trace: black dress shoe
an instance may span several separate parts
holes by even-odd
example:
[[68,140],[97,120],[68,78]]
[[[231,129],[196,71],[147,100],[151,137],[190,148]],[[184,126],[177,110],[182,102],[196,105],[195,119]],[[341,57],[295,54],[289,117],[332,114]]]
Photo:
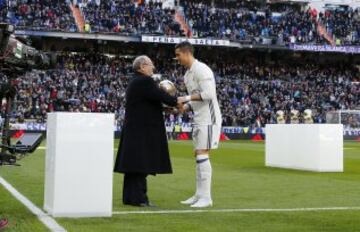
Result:
[[124,205],[136,206],[137,207],[156,207],[155,205],[150,202],[146,202],[142,203],[124,203]]
[[140,205],[138,206],[143,207],[155,207],[157,206],[151,203],[152,202],[148,202],[146,203],[140,203]]

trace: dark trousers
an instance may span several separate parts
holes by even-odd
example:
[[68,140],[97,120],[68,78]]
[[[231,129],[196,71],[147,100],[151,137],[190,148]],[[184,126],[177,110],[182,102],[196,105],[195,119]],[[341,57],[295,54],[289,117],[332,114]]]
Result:
[[136,205],[138,205],[142,203],[148,203],[147,190],[147,179],[146,181],[147,174],[137,173],[125,173],[124,175],[123,190],[123,204]]

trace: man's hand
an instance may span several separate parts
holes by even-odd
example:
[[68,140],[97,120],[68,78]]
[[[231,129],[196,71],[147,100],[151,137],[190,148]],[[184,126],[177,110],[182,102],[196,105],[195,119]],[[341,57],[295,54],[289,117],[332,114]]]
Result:
[[177,108],[179,113],[183,114],[185,112],[185,108],[183,103],[179,103],[181,104],[178,104],[178,108]]
[[164,111],[168,113],[177,114],[179,113],[182,114],[186,112],[190,109],[188,105],[187,104],[179,103],[178,103],[175,109],[175,107],[164,107]]
[[185,103],[185,105],[182,103],[178,103],[175,109],[175,107],[164,107],[164,111],[168,113],[176,114],[181,113],[181,114],[187,111],[188,109],[188,107]]
[[178,112],[178,109],[173,107],[164,107],[164,111],[168,113],[175,114],[179,113]]

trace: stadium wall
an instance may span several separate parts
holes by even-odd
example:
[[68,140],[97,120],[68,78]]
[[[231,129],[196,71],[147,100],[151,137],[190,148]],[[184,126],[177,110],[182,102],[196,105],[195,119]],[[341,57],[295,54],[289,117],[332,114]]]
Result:
[[[235,133],[223,132],[221,136],[221,140],[243,140],[262,141],[266,139],[266,135],[264,132],[260,133],[251,133],[237,132]],[[360,143],[360,129],[356,129],[358,130],[348,130],[344,131],[344,137],[343,135],[344,140],[349,141],[359,141]],[[190,132],[181,132],[179,133],[171,132],[170,131],[171,135],[167,134],[173,139],[178,140],[188,140],[192,139],[192,133]],[[42,130],[21,130],[27,133],[42,133],[44,137],[45,139],[46,137],[46,131]],[[118,131],[114,131],[114,135],[115,139],[119,139],[122,132]],[[19,132],[19,130],[12,130],[11,133],[12,136],[17,135],[15,134]]]

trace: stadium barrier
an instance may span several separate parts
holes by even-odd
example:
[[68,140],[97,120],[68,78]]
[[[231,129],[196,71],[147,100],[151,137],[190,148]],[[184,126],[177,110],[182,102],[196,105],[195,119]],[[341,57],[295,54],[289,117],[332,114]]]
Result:
[[[266,135],[265,128],[238,127],[223,127],[222,130],[223,134],[230,140],[254,140],[256,141],[265,139]],[[19,131],[30,132],[41,132],[45,137],[46,127],[46,123],[27,122],[25,123],[19,123],[11,124],[12,135],[16,135]],[[167,127],[167,133],[173,133],[173,138],[177,139],[178,135],[184,133],[186,134],[188,139],[191,139],[192,128],[190,123],[183,123],[179,132],[174,132],[173,127]],[[347,127],[344,131],[344,140],[351,140],[360,141],[360,128],[352,129]],[[120,138],[121,130],[120,126],[114,126],[115,138]]]

